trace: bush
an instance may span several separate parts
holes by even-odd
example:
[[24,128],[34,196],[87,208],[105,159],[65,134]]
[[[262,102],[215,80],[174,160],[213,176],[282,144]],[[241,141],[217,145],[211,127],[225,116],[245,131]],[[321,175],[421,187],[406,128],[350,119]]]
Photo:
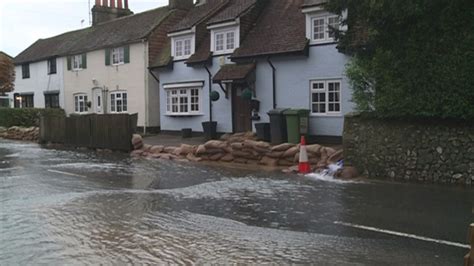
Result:
[[50,116],[53,115],[60,115],[64,116],[65,114],[64,109],[51,109],[29,108],[0,108],[0,126],[5,127],[19,126],[24,127],[39,127],[39,120],[42,115]]
[[453,118],[474,119],[474,1],[470,0],[401,0],[397,1],[389,0],[331,0],[327,9],[340,14],[348,8],[348,15],[344,22],[348,27],[348,32],[338,32],[339,48],[352,54],[354,58],[347,70],[354,92],[354,101],[360,111],[374,110],[381,117],[404,117]]

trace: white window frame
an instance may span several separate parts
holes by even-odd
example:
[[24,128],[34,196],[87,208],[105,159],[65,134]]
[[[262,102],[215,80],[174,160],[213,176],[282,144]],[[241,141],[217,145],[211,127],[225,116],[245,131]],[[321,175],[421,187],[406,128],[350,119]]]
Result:
[[[310,112],[311,116],[342,116],[342,79],[330,79],[324,80],[318,79],[320,80],[311,80],[310,83]],[[335,93],[329,91],[329,83],[339,84],[339,88],[338,95],[338,100],[329,101],[329,97],[331,93]],[[322,101],[317,102],[313,102],[313,93],[324,93],[325,98],[324,102]],[[313,108],[313,104],[319,104],[324,103],[325,113],[319,112],[314,112]],[[339,104],[339,111],[329,111],[330,104],[335,104],[333,105]],[[323,88],[314,89],[314,84],[324,84]]]
[[[188,59],[191,55],[195,53],[195,45],[194,34],[190,35],[188,35],[172,37],[172,56],[174,60],[179,60]],[[186,49],[188,46],[189,43],[189,49]]]
[[[339,29],[341,29],[341,18],[337,15],[326,12],[317,12],[319,13],[307,14],[306,19],[306,33],[307,37],[310,41],[311,45],[312,44],[331,43],[336,41],[335,40],[334,36],[331,36],[329,28],[329,20],[336,18],[339,23]],[[317,20],[323,20],[324,25],[323,26],[324,35],[323,38],[317,39],[314,38],[315,32],[314,22]]]
[[83,69],[82,54],[78,55],[74,55],[72,58],[72,70],[78,71],[76,70],[81,70]]
[[112,49],[111,50],[111,61],[112,65],[119,65],[124,64],[125,60],[124,53],[124,47],[117,47]]
[[[109,93],[110,109],[110,113],[128,113],[128,95],[127,91],[114,91]],[[119,105],[120,107],[120,112],[119,109]]]
[[[87,105],[88,101],[88,95],[85,93],[77,93],[79,94],[74,94],[74,112],[78,114],[83,114],[88,113],[88,109],[89,109]],[[83,108],[81,112],[81,107],[80,103],[82,102],[83,104]]]
[[[214,55],[229,54],[234,52],[240,45],[240,32],[238,24],[237,26],[228,27],[224,28],[216,28],[211,29],[211,51],[212,51]],[[216,41],[217,43],[218,36],[222,36],[223,45],[222,49],[218,49],[217,45]],[[229,47],[229,34],[233,34],[233,47]]]
[[180,86],[182,85],[170,86],[165,86],[166,108],[166,115],[171,116],[186,116],[203,115],[203,109],[202,100],[203,96],[202,83],[198,83]]

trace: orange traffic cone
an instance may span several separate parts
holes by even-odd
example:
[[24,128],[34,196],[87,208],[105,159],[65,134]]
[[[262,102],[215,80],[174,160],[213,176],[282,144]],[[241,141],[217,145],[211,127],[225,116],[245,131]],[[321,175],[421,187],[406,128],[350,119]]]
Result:
[[311,172],[311,168],[309,162],[307,153],[305,137],[303,136],[301,136],[300,150],[299,159],[299,173],[302,174],[306,174],[310,172]]

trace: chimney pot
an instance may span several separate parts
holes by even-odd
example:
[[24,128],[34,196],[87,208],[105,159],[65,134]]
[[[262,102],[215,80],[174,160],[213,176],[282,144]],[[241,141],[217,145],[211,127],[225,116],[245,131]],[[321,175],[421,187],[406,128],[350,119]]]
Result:
[[96,6],[100,6],[101,5],[101,1],[100,0],[96,0],[95,3]]
[[123,7],[122,2],[122,0],[117,0],[117,5],[119,6],[116,6],[120,9],[124,8]]
[[124,0],[124,5],[125,9],[128,9],[128,0]]
[[110,6],[111,8],[115,8],[115,0],[110,0]]

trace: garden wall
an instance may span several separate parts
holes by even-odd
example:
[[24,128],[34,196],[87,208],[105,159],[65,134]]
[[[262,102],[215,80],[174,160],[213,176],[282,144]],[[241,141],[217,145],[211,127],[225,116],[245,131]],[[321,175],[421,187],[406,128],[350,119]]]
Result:
[[344,127],[344,152],[345,164],[354,166],[365,176],[373,178],[441,183],[457,183],[470,184],[474,183],[474,121],[458,121],[435,119],[386,119],[376,118],[368,115],[352,114],[346,117]]

